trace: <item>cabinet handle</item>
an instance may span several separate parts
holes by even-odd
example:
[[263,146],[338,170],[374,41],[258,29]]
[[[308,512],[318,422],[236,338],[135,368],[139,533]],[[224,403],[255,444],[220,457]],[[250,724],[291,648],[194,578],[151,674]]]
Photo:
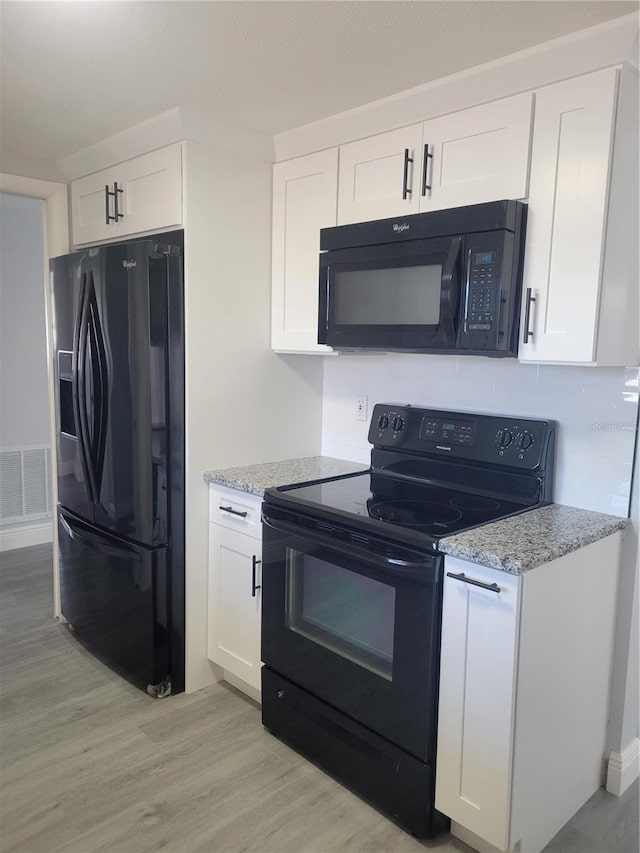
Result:
[[243,517],[243,518],[248,516],[248,511],[239,511],[235,510],[230,506],[224,507],[226,506],[219,506],[219,509],[237,516]]
[[456,574],[447,572],[447,577],[464,582],[465,583],[479,587],[492,592],[501,593],[501,588],[495,583],[489,584],[467,577],[464,573]]
[[114,218],[116,222],[120,219],[124,219],[124,214],[119,212],[118,207],[118,195],[124,193],[123,189],[119,188],[117,182],[114,182],[114,211],[115,215]]
[[108,226],[111,221],[116,221],[116,217],[110,215],[109,204],[109,197],[115,195],[115,194],[109,191],[109,186],[105,184],[105,222]]
[[409,163],[413,163],[413,158],[409,158],[409,149],[405,147],[404,154],[404,161],[403,184],[403,191],[402,196],[403,200],[406,200],[408,195],[411,195],[412,189],[408,187],[408,173]]
[[261,585],[256,584],[256,573],[257,567],[262,561],[255,556],[257,555],[252,555],[252,597],[256,597],[256,590],[261,589]]
[[422,196],[426,196],[428,190],[430,194],[432,188],[430,184],[427,184],[428,166],[428,160],[433,158],[433,154],[429,152],[429,144],[424,144],[423,171]]
[[526,299],[525,310],[523,343],[526,344],[529,342],[529,338],[535,337],[533,331],[529,329],[530,323],[531,304],[536,302],[536,298],[532,294],[532,289],[527,287],[525,301]]

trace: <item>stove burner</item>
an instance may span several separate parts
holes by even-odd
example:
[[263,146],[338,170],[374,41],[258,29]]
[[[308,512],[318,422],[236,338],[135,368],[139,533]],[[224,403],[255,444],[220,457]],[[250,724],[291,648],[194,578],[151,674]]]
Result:
[[416,500],[396,500],[394,501],[383,501],[373,504],[369,508],[370,515],[379,520],[417,529],[427,529],[437,527],[445,528],[462,518],[462,512],[455,508],[439,504]]
[[458,498],[453,498],[450,502],[452,506],[458,509],[466,511],[494,510],[500,507],[499,501],[474,495],[468,495]]

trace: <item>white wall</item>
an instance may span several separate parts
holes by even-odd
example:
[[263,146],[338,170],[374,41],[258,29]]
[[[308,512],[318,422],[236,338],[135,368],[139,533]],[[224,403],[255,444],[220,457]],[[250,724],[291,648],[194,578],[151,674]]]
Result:
[[186,476],[186,689],[190,692],[206,685],[220,674],[207,659],[208,487],[202,476],[205,470],[318,454],[320,450],[322,362],[321,358],[275,355],[270,348],[271,167],[269,163],[187,141],[185,171]]
[[323,416],[323,454],[368,462],[367,423],[356,422],[353,417],[353,397],[366,394],[369,400],[369,412],[375,402],[395,401],[462,411],[473,411],[557,420],[559,425],[555,493],[556,502],[623,516],[627,516],[630,488],[638,395],[638,369],[524,365],[512,359],[415,355],[342,355],[324,359]]
[[0,448],[50,444],[49,428],[45,306],[43,258],[43,201],[0,192]]

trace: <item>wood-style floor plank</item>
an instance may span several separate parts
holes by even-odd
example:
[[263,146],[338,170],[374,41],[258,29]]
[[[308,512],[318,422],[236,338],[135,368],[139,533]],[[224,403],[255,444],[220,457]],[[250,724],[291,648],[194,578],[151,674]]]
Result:
[[[156,701],[121,678],[88,653],[70,632],[52,619],[51,550],[47,545],[0,554],[0,850],[4,853],[143,853],[162,850],[168,853],[404,853],[469,851],[468,847],[445,833],[431,841],[417,841],[261,728],[259,707],[224,683],[193,694]],[[638,795],[636,783],[621,800],[599,791],[549,845],[546,853],[638,853]]]

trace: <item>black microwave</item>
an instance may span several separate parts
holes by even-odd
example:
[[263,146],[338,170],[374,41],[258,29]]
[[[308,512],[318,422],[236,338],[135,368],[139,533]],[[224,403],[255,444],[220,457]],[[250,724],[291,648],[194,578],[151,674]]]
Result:
[[527,207],[523,202],[505,200],[396,218],[320,229],[319,319],[318,342],[339,349],[355,349],[479,355],[499,357],[516,356],[517,352]]

